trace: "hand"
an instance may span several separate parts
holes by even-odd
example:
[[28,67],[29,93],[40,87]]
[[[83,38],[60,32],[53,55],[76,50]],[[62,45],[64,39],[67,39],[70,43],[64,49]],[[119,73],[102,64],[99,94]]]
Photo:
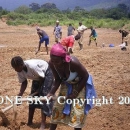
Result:
[[54,94],[48,93],[47,96],[47,98],[50,98],[50,100],[56,100],[56,96]]
[[54,96],[54,94],[49,93],[48,92],[47,97]]

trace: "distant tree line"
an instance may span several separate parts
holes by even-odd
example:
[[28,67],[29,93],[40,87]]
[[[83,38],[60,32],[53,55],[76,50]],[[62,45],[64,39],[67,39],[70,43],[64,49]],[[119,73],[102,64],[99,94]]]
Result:
[[71,23],[72,25],[77,26],[78,26],[79,21],[82,21],[88,27],[93,26],[101,28],[101,27],[106,28],[118,29],[123,27],[127,25],[127,29],[129,29],[130,31],[130,8],[126,6],[128,5],[123,4],[119,4],[117,7],[106,9],[94,9],[90,11],[88,11],[78,6],[77,6],[72,10],[69,9],[69,8],[65,10],[59,10],[54,3],[46,3],[40,6],[40,5],[36,3],[33,3],[28,6],[23,5],[17,8],[13,11],[9,11],[5,10],[1,7],[0,8],[0,17],[5,20],[6,18],[6,23],[9,25],[22,25],[22,24],[34,26],[36,25],[43,26],[51,26],[55,24],[55,20],[60,20],[60,24],[62,25],[66,25],[66,26]]
[[[124,4],[118,4],[118,6],[113,8],[107,9],[94,9],[90,11],[88,11],[78,6],[75,7],[74,10],[70,10],[69,8],[65,10],[59,10],[54,3],[46,3],[40,6],[38,3],[32,3],[28,6],[30,7],[24,5],[19,7],[18,8],[14,10],[14,12],[22,14],[28,14],[34,12],[38,14],[41,13],[49,13],[47,14],[51,13],[55,14],[57,13],[67,15],[68,18],[71,19],[75,19],[73,20],[77,19],[75,17],[78,15],[86,17],[103,18],[111,18],[115,20],[117,20],[123,18],[130,18],[130,7],[126,7],[128,6]],[[9,11],[5,10],[0,6],[0,16],[3,15],[5,15],[9,13]]]

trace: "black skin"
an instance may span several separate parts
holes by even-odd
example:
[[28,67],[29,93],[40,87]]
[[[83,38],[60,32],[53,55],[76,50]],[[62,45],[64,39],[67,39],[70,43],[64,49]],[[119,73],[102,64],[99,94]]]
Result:
[[[48,95],[49,96],[53,96],[59,87],[62,81],[61,80],[54,67],[54,64],[56,68],[61,77],[65,77],[68,78],[70,73],[69,69],[69,65],[70,63],[70,68],[71,72],[77,72],[80,77],[81,77],[81,81],[79,83],[79,87],[77,88],[77,92],[79,92],[86,86],[86,82],[88,79],[89,74],[88,73],[84,66],[82,65],[76,57],[72,56],[70,57],[72,58],[70,62],[71,63],[64,62],[64,59],[61,57],[51,55],[50,58],[51,58],[49,62],[49,64],[53,72],[55,80],[53,87]],[[56,130],[57,124],[51,124],[50,129],[51,130]],[[71,94],[66,98],[72,99],[76,98],[76,96],[72,94]],[[81,130],[81,128],[74,128],[74,130]]]
[[[62,37],[62,32],[60,32],[60,40]],[[59,26],[59,22],[56,22],[56,26]],[[53,35],[55,31],[55,27],[53,33]],[[58,42],[57,40],[56,42]]]
[[[29,108],[28,119],[28,121],[27,125],[32,125],[33,115],[34,117],[35,108]],[[22,82],[19,94],[18,95],[18,96],[22,96],[27,87],[28,82],[27,81],[26,79],[24,82]],[[25,64],[21,64],[20,66],[16,67],[14,67],[14,70],[17,72],[21,72],[23,69],[26,73],[27,72],[27,68]],[[45,127],[46,115],[42,113],[42,109],[41,111],[41,117],[42,115],[41,125],[41,130],[44,130]],[[40,77],[40,81],[39,86],[41,86],[43,82],[44,78]]]
[[124,37],[126,37],[129,33],[127,31],[123,30],[119,30],[119,31],[122,35],[122,44],[124,41]]
[[[43,36],[44,36],[42,30],[38,29],[37,28],[37,33],[39,37],[40,40]],[[40,51],[41,43],[39,41],[38,49],[35,54],[39,53],[37,52]],[[48,56],[48,48],[46,44],[45,46],[47,54]]]

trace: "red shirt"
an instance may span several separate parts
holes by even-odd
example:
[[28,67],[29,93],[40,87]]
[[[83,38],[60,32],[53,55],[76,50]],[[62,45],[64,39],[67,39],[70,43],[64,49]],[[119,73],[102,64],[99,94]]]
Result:
[[74,40],[74,35],[70,35],[72,36],[67,36],[67,37],[62,39],[61,42],[62,45],[68,47],[66,48],[70,47],[73,47],[75,39]]

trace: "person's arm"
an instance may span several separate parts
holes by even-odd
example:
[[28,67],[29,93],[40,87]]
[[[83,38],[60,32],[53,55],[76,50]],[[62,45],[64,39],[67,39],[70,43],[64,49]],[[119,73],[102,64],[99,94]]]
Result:
[[92,29],[90,36],[89,36],[90,38],[93,34],[93,30]]
[[62,27],[60,27],[60,40],[62,37]]
[[62,37],[62,32],[60,32],[60,40]]
[[37,33],[39,37],[40,40],[41,38],[41,36],[39,30]]
[[61,83],[61,80],[54,67],[52,63],[51,62],[50,60],[49,63],[49,64],[54,76],[54,80],[55,78],[53,85],[53,86],[48,95],[54,95],[57,90],[59,87]]
[[74,32],[75,30],[75,28],[73,27]]
[[21,83],[21,86],[20,91],[18,95],[18,96],[22,96],[25,90],[26,90],[27,84],[27,80],[25,80],[25,81]]
[[70,98],[76,98],[80,92],[86,85],[86,83],[88,79],[89,75],[87,71],[84,66],[80,63],[76,57],[72,57],[72,60],[70,66],[72,67],[70,68],[72,72],[73,69],[73,71],[78,73],[78,75],[80,78],[80,80],[77,88],[73,89],[72,94],[67,97]]

